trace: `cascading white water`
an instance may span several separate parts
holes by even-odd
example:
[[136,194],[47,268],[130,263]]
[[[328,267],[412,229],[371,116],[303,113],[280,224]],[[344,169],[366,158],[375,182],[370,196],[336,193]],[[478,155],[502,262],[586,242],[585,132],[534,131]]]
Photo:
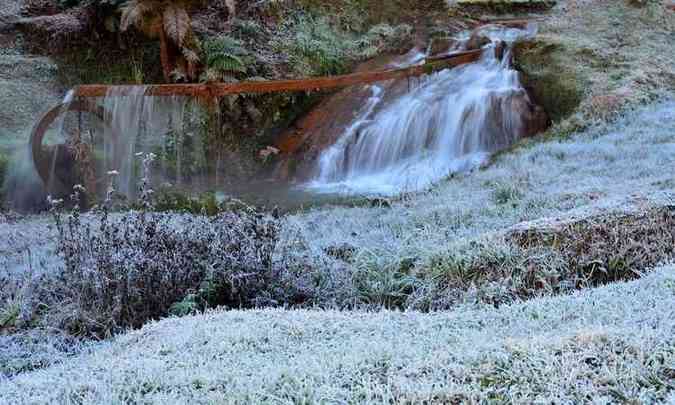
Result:
[[[170,160],[176,164],[172,167],[173,177],[176,183],[180,183],[183,177],[182,168],[183,154],[181,150],[184,118],[188,98],[179,96],[157,97],[145,95],[147,88],[143,86],[112,86],[102,103],[107,116],[108,125],[105,127],[103,148],[104,152],[104,172],[118,171],[117,190],[131,198],[135,195],[140,158],[136,155],[143,153],[156,153],[165,158],[159,162],[166,167],[166,159],[169,154],[173,155]],[[173,147],[171,151],[166,150],[169,142]]]
[[[69,90],[64,97],[60,108],[59,119],[56,124],[57,130],[57,136],[62,139],[58,140],[63,142],[63,136],[65,132],[66,124],[66,115],[69,110],[71,105],[74,100],[74,90]],[[59,149],[55,147],[51,160],[49,169],[51,174],[49,182],[46,186],[47,192],[51,193],[59,188],[56,183],[60,181],[56,175],[56,168],[59,157]]]
[[[353,122],[339,139],[320,156],[316,176],[306,187],[321,192],[339,192],[392,195],[400,192],[420,190],[455,172],[475,167],[484,162],[490,154],[511,145],[522,131],[521,118],[513,105],[514,96],[524,97],[525,91],[519,80],[518,72],[510,66],[510,44],[520,37],[533,34],[532,29],[522,30],[489,27],[481,34],[492,40],[478,62],[434,74],[410,91],[385,106],[381,106],[383,96],[381,87],[371,86],[372,96]],[[508,44],[505,55],[500,55],[498,41],[503,41]],[[459,39],[459,49],[468,39],[468,35]]]

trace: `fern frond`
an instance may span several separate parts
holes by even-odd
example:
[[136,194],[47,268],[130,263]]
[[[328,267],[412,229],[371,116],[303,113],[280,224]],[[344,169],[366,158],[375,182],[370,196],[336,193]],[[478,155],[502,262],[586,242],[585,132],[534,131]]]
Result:
[[186,80],[187,78],[187,73],[183,67],[177,66],[170,74],[171,77],[174,82],[181,82]]
[[213,59],[209,64],[210,68],[223,72],[241,73],[245,73],[247,69],[243,61],[238,57],[234,55],[220,55]]
[[208,53],[222,53],[238,55],[247,55],[248,51],[243,47],[240,41],[236,39],[226,35],[222,35],[215,38],[211,38],[205,42],[205,51]]
[[145,15],[151,11],[151,2],[145,2],[141,0],[131,0],[124,5],[121,9],[120,31],[126,31],[131,25],[140,26],[143,20],[144,15]]
[[225,4],[228,11],[228,16],[229,18],[233,18],[235,16],[236,12],[236,1],[234,0],[225,0]]
[[220,72],[223,77],[229,75],[231,76],[240,73],[246,73],[248,64],[252,63],[248,50],[244,49],[240,41],[231,37],[222,34],[221,36],[210,38],[204,41],[203,48],[206,64],[209,70],[216,72]]
[[194,64],[199,63],[200,59],[199,55],[193,49],[187,48],[181,48],[181,51],[183,55],[187,61]]
[[190,30],[190,18],[185,8],[172,4],[170,4],[165,7],[162,18],[164,29],[168,37],[179,46],[183,46]]

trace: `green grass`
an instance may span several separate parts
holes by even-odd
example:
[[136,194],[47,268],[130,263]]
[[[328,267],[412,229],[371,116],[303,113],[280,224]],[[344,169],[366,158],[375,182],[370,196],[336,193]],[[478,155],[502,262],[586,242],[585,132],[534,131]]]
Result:
[[5,328],[9,328],[14,326],[19,317],[21,308],[20,305],[21,304],[19,300],[9,300],[4,303],[0,303],[0,331]]

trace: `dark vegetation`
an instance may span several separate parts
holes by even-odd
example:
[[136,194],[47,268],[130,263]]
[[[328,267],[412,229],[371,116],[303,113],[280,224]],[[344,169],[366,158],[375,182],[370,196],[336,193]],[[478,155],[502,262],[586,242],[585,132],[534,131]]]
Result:
[[[617,281],[638,279],[645,271],[674,257],[675,249],[675,206],[668,206],[634,213],[601,215],[567,223],[510,231],[502,239],[472,242],[469,246],[431,260],[427,273],[438,277],[429,290],[423,289],[423,294],[412,294],[414,305],[426,309],[447,309],[467,299],[485,302],[497,306],[517,300],[530,298],[543,294],[555,294],[568,293],[576,289],[590,288]],[[411,300],[407,298],[405,302],[410,305]]]
[[[96,223],[84,221],[77,205],[65,220],[55,205],[53,217],[58,233],[58,252],[63,259],[63,271],[56,277],[46,276],[40,280],[43,302],[58,302],[58,310],[46,314],[53,324],[75,335],[103,337],[129,327],[140,327],[146,322],[172,313],[182,315],[213,306],[243,307],[264,305],[275,300],[265,294],[280,268],[273,266],[272,256],[278,240],[279,224],[275,217],[258,212],[243,204],[229,211],[213,212],[213,216],[175,215],[153,212],[146,176],[141,182],[140,210],[112,216],[109,210],[114,200],[114,188],[110,188],[106,202],[95,212]],[[77,188],[73,197],[74,202],[80,201],[78,194],[84,190]],[[150,160],[144,160],[145,169],[149,171]]]

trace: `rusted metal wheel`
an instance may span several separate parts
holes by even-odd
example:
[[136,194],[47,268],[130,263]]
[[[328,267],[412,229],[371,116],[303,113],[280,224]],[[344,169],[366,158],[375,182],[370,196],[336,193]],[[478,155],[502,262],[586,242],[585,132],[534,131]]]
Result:
[[106,115],[104,109],[97,104],[95,100],[75,100],[69,103],[62,103],[54,107],[45,113],[32,129],[29,142],[33,161],[36,169],[47,188],[57,180],[61,183],[60,179],[52,179],[52,154],[47,152],[43,146],[43,142],[47,131],[60,115],[70,111],[85,112],[93,115],[106,125]]

